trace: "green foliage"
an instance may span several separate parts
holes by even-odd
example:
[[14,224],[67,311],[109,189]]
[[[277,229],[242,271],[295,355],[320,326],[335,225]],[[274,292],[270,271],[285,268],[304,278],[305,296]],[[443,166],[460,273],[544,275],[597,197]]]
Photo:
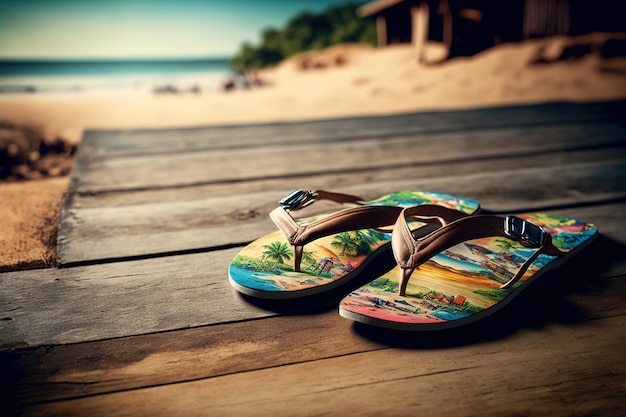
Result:
[[308,264],[310,268],[315,266],[317,264],[317,260],[313,257],[314,253],[310,251],[303,251],[302,258],[302,262],[304,262]]
[[288,244],[276,241],[267,245],[263,245],[264,251],[262,252],[265,259],[269,259],[274,260],[275,264],[281,263],[281,264],[285,262],[285,260],[290,260],[293,254]]
[[473,291],[477,294],[485,296],[495,301],[499,301],[506,297],[509,294],[510,290],[506,289],[494,289],[492,290],[479,290]]
[[483,308],[472,304],[466,301],[464,304],[458,307],[458,311],[467,313],[474,314],[478,313],[484,310]]
[[260,45],[254,46],[245,42],[236,56],[231,60],[231,66],[236,69],[244,69],[259,68],[274,65],[286,58],[305,51],[320,49],[342,43],[359,43],[376,44],[376,32],[375,23],[372,19],[357,17],[356,12],[358,3],[330,8],[319,14],[303,12],[289,20],[283,29],[268,28],[262,31]]
[[352,253],[356,253],[359,248],[359,236],[355,234],[355,236],[351,236],[349,232],[342,232],[335,236],[333,241],[329,244],[333,247],[341,249],[340,256],[344,256],[345,252]]
[[260,270],[262,269],[261,264],[259,260],[248,256],[238,255],[231,261],[232,265],[238,267],[242,269],[255,269]]
[[379,278],[370,283],[370,286],[377,288],[379,288],[384,291],[389,292],[395,293],[398,292],[399,288],[399,284],[386,278]]
[[357,241],[357,246],[358,246],[357,250],[358,254],[364,255],[368,255],[372,253],[372,250],[369,243],[368,242],[360,231],[356,232],[358,238]]
[[495,239],[494,241],[496,245],[500,249],[501,253],[508,253],[514,250],[520,249],[522,245],[520,245],[515,242],[509,240],[501,239]]
[[342,256],[347,252],[356,255],[360,254],[363,255],[368,255],[372,251],[368,243],[359,231],[355,231],[353,236],[348,232],[342,232],[335,236],[333,241],[329,244],[333,247],[341,249],[340,257]]

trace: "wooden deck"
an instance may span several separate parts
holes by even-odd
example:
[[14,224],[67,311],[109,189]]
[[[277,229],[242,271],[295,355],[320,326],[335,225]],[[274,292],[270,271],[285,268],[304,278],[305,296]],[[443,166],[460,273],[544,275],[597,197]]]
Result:
[[[272,416],[340,415],[569,416],[623,416],[626,399],[626,122],[626,101],[607,103],[542,105],[293,123],[146,131],[87,131],[82,142],[59,229],[60,268],[0,273],[0,414],[35,416],[161,415]],[[244,244],[275,229],[267,216],[278,200],[294,188],[326,189],[373,198],[398,190],[435,190],[477,199],[485,211],[499,213],[549,211],[594,222],[602,233],[595,243],[559,270],[549,273],[498,314],[468,328],[419,334],[384,331],[355,324],[338,316],[337,304],[347,289],[299,302],[261,302],[241,297],[228,285],[227,265]],[[390,265],[383,260],[370,268],[370,280]]]

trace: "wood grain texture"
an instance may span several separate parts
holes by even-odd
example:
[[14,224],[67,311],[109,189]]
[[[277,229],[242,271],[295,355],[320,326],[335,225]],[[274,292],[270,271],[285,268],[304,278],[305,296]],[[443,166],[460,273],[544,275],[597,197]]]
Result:
[[[438,177],[463,176],[489,172],[498,173],[503,171],[556,166],[560,167],[583,163],[615,163],[626,159],[626,146],[610,146],[604,148],[571,150],[564,152],[552,152],[534,155],[530,157],[513,155],[485,160],[475,159],[460,160],[452,164],[422,164],[407,166],[391,165],[379,170],[355,171],[342,174],[324,174],[295,178],[277,178],[231,183],[223,183],[159,189],[112,192],[97,194],[75,194],[70,206],[77,209],[90,208],[118,207],[163,202],[196,200],[214,197],[238,196],[244,198],[251,193],[263,198],[262,192],[270,191],[274,194],[268,194],[268,204],[276,204],[274,200],[296,186],[305,189],[349,189],[355,192],[363,191],[358,195],[366,199],[379,197],[381,192],[391,192],[399,189],[391,187],[391,182],[398,181],[405,185],[413,182],[436,181]],[[368,189],[369,184],[384,183],[390,189]]]
[[1,299],[0,346],[28,346],[69,343],[138,334],[267,316],[273,313],[255,307],[241,299],[228,284],[226,259],[234,257],[237,249],[219,252],[118,263],[68,269],[25,271],[0,275]]
[[579,327],[555,326],[522,332],[490,343],[437,349],[393,349],[378,350],[193,381],[29,407],[23,412],[25,416],[110,415],[270,415],[277,416],[334,414],[351,415],[390,415],[439,414],[444,403],[448,412],[457,415],[472,415],[478,409],[481,415],[543,415],[560,416],[615,415],[621,412],[626,394],[626,387],[622,382],[626,374],[626,363],[618,360],[626,335],[626,316],[591,321]]
[[463,132],[508,128],[613,122],[626,110],[626,101],[577,104],[573,103],[549,103],[541,105],[502,107],[473,110],[413,113],[375,117],[363,117],[284,123],[215,126],[177,129],[102,131],[87,131],[81,147],[81,155],[92,160],[155,154],[168,154],[182,152],[277,145],[289,146],[294,143],[316,142],[320,143],[350,141],[358,139],[400,136],[413,136],[438,133]]
[[80,193],[87,193],[183,186],[211,183],[247,181],[268,178],[309,176],[325,173],[339,174],[358,170],[381,169],[388,166],[417,165],[424,163],[453,163],[459,159],[507,157],[511,154],[535,154],[581,148],[621,144],[626,136],[626,128],[611,122],[584,125],[544,126],[531,126],[521,129],[506,128],[491,130],[384,137],[361,139],[348,142],[335,141],[322,144],[308,141],[277,145],[228,149],[210,149],[169,154],[153,154],[92,160],[79,154],[73,177],[73,191]]
[[581,272],[587,262],[579,261],[565,266],[557,273],[531,287],[500,313],[483,323],[470,328],[432,334],[407,335],[395,332],[373,332],[352,324],[338,315],[335,307],[312,309],[303,314],[277,316],[254,320],[93,342],[18,350],[0,354],[0,372],[4,374],[2,392],[22,404],[82,397],[204,379],[303,362],[307,362],[384,349],[393,346],[420,350],[457,348],[462,346],[499,344],[498,340],[510,338],[529,329],[536,330],[554,326],[587,326],[586,322],[626,315],[626,307],[620,302],[626,295],[626,276],[621,276],[599,280]]

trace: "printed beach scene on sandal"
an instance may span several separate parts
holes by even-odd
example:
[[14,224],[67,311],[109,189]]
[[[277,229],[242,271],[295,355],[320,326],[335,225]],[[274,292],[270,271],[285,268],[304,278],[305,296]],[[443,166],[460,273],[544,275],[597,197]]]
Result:
[[[457,245],[436,255],[413,272],[407,288],[407,297],[398,296],[400,272],[397,268],[354,292],[342,302],[342,308],[357,314],[361,313],[384,320],[408,323],[438,323],[466,318],[489,308],[500,302],[510,293],[518,290],[530,278],[557,257],[541,254],[517,283],[510,289],[500,289],[501,285],[510,280],[521,266],[536,250],[505,238],[496,237],[471,240]],[[573,219],[541,214],[518,216],[531,222],[544,225],[543,229],[549,233],[555,246],[564,251],[571,250],[596,234],[595,226]]]

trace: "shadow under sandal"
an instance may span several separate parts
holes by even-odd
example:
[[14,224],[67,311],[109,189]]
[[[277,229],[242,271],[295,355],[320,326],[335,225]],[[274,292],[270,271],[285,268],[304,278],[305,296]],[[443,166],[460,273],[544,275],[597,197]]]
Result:
[[341,316],[359,322],[392,329],[416,331],[452,328],[472,322],[495,312],[506,304],[532,282],[549,270],[557,267],[589,244],[599,233],[595,226],[579,220],[547,214],[528,214],[513,216],[482,215],[462,218],[450,222],[440,218],[440,228],[422,238],[416,237],[408,227],[408,220],[420,220],[420,209],[409,208],[402,211],[393,230],[392,247],[398,266],[385,275],[354,291],[341,301],[339,311]]
[[[474,213],[480,208],[477,201],[441,193],[404,191],[393,193],[372,201],[364,201],[356,196],[319,190],[315,192],[296,190],[279,202],[279,206],[270,213],[270,217],[279,230],[256,240],[241,250],[229,266],[229,279],[232,286],[238,291],[250,296],[269,299],[287,299],[307,296],[333,289],[348,282],[357,276],[375,256],[389,248],[392,228],[404,207],[417,206],[423,218],[410,224],[413,230],[421,230],[423,235],[433,230],[433,216],[442,215],[457,219]],[[297,220],[290,213],[323,199],[354,206],[332,213]]]

